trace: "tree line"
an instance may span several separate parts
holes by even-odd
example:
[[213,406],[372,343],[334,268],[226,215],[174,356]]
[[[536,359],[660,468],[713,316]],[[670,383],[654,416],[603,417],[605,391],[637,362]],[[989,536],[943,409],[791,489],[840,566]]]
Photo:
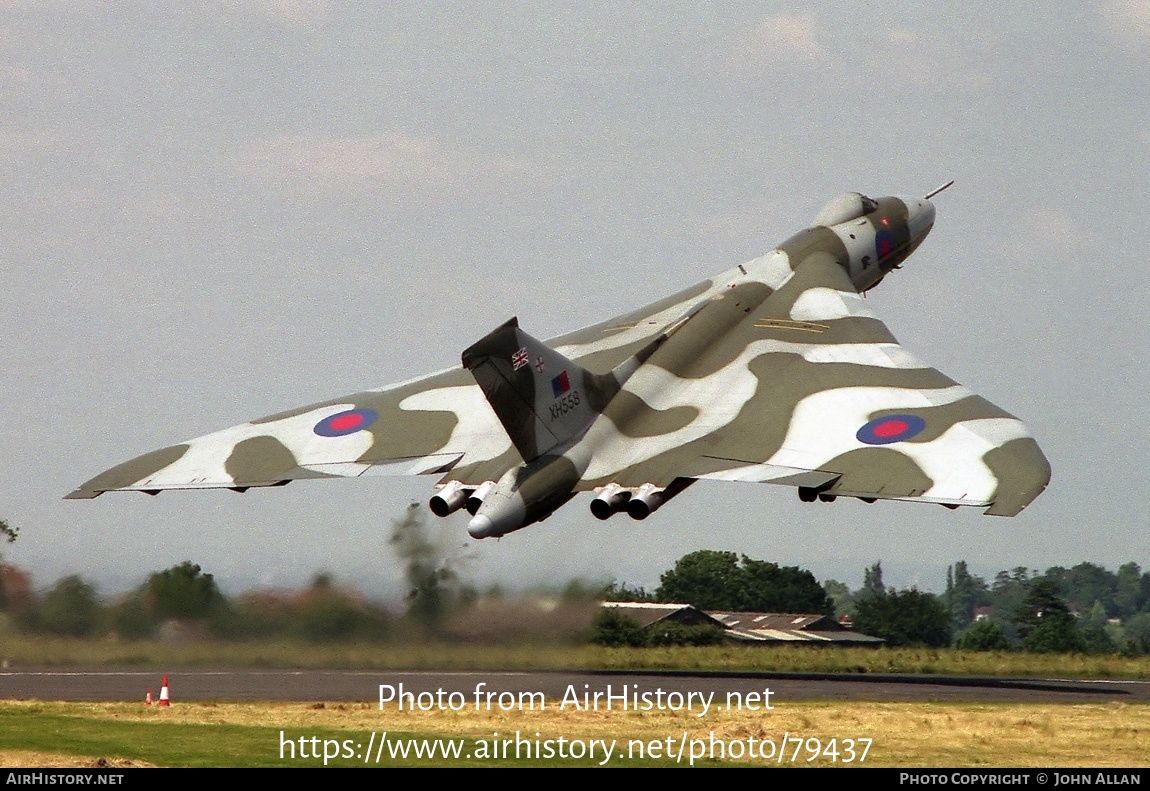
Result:
[[1116,573],[1089,562],[1069,568],[1053,567],[1042,573],[1022,567],[998,572],[991,582],[970,573],[966,561],[958,561],[947,568],[945,591],[940,596],[912,588],[900,590],[885,585],[880,561],[865,569],[862,587],[853,591],[844,583],[831,579],[820,585],[809,571],[753,559],[730,552],[703,550],[687,554],[660,577],[660,586],[653,592],[625,585],[611,585],[606,592],[608,600],[688,603],[705,610],[817,613],[849,618],[854,630],[885,639],[888,645],[952,646],[972,650],[1019,650],[1051,652],[1150,654],[1150,575],[1133,562],[1121,565]]
[[[412,506],[392,526],[389,543],[402,565],[408,589],[405,614],[399,615],[382,603],[369,601],[357,592],[337,586],[330,574],[318,573],[303,591],[251,591],[229,599],[219,589],[213,576],[191,560],[149,575],[140,586],[108,602],[99,597],[93,585],[76,574],[63,578],[43,593],[32,591],[27,575],[14,566],[0,563],[0,608],[13,628],[23,632],[83,638],[105,636],[129,639],[214,637],[224,639],[293,638],[313,642],[348,640],[376,640],[414,636],[434,630],[451,609],[475,593],[461,584],[454,570],[455,556],[430,535],[417,507]],[[17,533],[0,520],[0,535],[14,541]]]
[[[604,588],[575,581],[568,585],[564,598],[688,603],[705,610],[806,613],[849,618],[855,630],[885,639],[888,645],[952,646],[973,650],[1150,654],[1150,574],[1132,561],[1112,572],[1091,562],[1041,572],[1023,567],[1000,571],[989,581],[971,573],[965,560],[947,567],[945,590],[940,596],[912,588],[900,590],[884,585],[881,562],[864,569],[863,586],[856,590],[831,578],[821,585],[810,571],[723,551],[701,550],[685,555],[663,574],[655,591],[615,583]],[[93,585],[78,576],[67,576],[42,593],[33,592],[21,570],[0,562],[0,613],[19,631],[78,637],[113,635],[129,639],[187,635],[227,638],[295,637],[310,641],[389,639],[398,635],[433,634],[446,617],[480,597],[460,580],[458,554],[444,549],[427,531],[416,505],[392,525],[390,544],[404,565],[408,588],[406,614],[397,616],[392,609],[335,585],[330,575],[318,574],[307,588],[297,592],[249,592],[230,600],[221,593],[212,576],[190,561],[150,574],[140,586],[108,603],[99,597]],[[717,636],[697,630],[662,637],[673,643],[713,643]],[[14,541],[17,530],[0,520],[0,540]],[[625,623],[608,625],[629,634],[622,642],[635,645],[639,640]]]
[[296,592],[252,592],[230,599],[221,593],[212,575],[204,572],[199,565],[188,561],[150,575],[142,585],[110,602],[103,602],[92,585],[76,575],[65,577],[39,596],[22,590],[16,597],[10,592],[4,605],[13,627],[22,632],[82,638],[113,635],[125,639],[187,639],[209,637],[226,639],[277,637],[291,637],[313,642],[344,639],[380,639],[389,635],[396,617],[379,605],[367,601],[356,594],[336,587],[329,575],[319,574],[305,590]]

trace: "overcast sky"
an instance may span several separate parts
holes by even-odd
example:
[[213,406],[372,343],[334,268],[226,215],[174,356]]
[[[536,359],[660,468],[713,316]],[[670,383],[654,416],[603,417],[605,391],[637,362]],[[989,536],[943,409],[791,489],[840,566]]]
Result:
[[154,3],[89,0],[0,0],[0,296],[5,452],[0,457],[0,515],[22,531],[4,557],[31,571],[38,587],[79,572],[108,594],[139,583],[145,574],[190,558],[230,589],[304,583],[319,569],[371,592],[396,592],[401,568],[387,547],[388,523],[433,492],[432,477],[307,482],[240,495],[225,491],[108,494],[90,502],[60,499],[82,481],[129,457],[270,413],[458,364],[460,351],[514,314],[529,333],[543,338],[627,311],[763,253],[810,222],[838,192],[921,195],[950,179],[930,239],[867,300],[909,350],[1027,422],[1053,465],[1050,489],[1014,520],[901,502],[801,504],[792,488],[701,482],[646,521],[593,519],[583,495],[548,520],[494,542],[467,539],[465,514],[431,522],[470,553],[466,575],[480,583],[522,588],[576,576],[652,586],[677,557],[699,548],[728,549],[861,585],[863,566],[881,559],[888,584],[941,589],[947,564],[964,558],[979,575],[1017,566],[1150,564],[1150,518],[1147,514],[1149,268],[1145,245],[1150,124],[1150,4],[1134,0],[1036,3],[344,3],[308,0]]

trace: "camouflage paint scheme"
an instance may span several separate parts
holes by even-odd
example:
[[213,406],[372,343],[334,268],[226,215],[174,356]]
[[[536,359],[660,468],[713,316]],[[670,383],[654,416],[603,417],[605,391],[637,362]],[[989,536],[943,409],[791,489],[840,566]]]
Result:
[[1021,421],[924,364],[900,346],[860,297],[909,256],[933,227],[934,207],[927,199],[865,196],[850,192],[828,203],[812,225],[761,257],[632,313],[541,343],[525,333],[513,318],[463,352],[463,367],[270,416],[138,457],[98,475],[67,496],[90,499],[110,490],[144,491],[275,486],[297,479],[388,474],[438,475],[440,487],[430,506],[440,516],[465,508],[473,515],[468,531],[475,537],[499,536],[545,518],[579,492],[596,491],[591,511],[601,519],[623,510],[641,520],[699,478],[794,485],[805,502],[846,496],[984,507],[990,515],[1016,515],[1044,490],[1050,475],[1049,464]]

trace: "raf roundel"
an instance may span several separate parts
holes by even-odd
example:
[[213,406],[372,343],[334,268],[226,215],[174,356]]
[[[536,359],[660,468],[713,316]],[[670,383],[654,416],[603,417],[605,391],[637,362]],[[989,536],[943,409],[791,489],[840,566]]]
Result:
[[885,445],[910,439],[916,436],[925,429],[926,422],[918,416],[902,414],[885,416],[871,421],[860,428],[856,434],[856,438],[861,442],[871,445]]
[[359,408],[341,412],[324,419],[314,426],[314,434],[325,437],[340,437],[352,434],[370,427],[378,418],[378,413],[374,410],[366,408]]
[[888,230],[879,230],[875,236],[876,252],[880,261],[884,260],[891,256],[895,251],[895,243],[893,235]]

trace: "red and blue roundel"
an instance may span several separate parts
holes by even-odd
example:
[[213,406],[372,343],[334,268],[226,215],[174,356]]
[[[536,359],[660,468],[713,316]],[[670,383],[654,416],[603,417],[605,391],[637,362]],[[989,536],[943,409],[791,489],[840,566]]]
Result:
[[884,260],[889,257],[894,253],[896,245],[893,235],[888,230],[878,230],[875,237],[876,252],[880,261]]
[[314,434],[325,437],[343,437],[367,428],[378,419],[378,413],[374,410],[367,408],[358,408],[341,412],[324,419],[314,426]]
[[872,420],[859,429],[855,437],[861,442],[872,445],[885,445],[910,439],[917,435],[925,429],[926,423],[923,419],[914,415],[890,415]]

